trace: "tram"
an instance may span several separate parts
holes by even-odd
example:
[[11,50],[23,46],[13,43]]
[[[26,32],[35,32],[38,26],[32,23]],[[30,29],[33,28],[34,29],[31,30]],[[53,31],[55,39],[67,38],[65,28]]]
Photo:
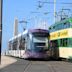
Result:
[[50,45],[51,53],[52,57],[59,58],[59,57],[62,58],[68,58],[72,57],[72,17],[68,18],[65,18],[67,19],[61,20],[61,21],[54,24],[49,27],[50,35]]
[[34,29],[30,30],[25,30],[23,33],[19,34],[16,36],[10,39],[8,43],[8,55],[9,55],[22,58],[26,59],[31,58],[47,58],[48,56],[47,52],[48,50],[48,45],[49,39],[48,41],[49,31],[48,30],[40,29]]

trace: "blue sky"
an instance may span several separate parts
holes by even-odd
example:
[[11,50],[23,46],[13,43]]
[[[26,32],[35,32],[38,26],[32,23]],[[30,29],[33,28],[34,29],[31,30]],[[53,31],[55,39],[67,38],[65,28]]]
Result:
[[[52,4],[44,4],[42,8],[38,9],[38,2],[39,0],[7,0],[3,0],[3,22],[2,20],[3,24],[3,29],[2,44],[2,50],[8,49],[7,48],[8,41],[12,36],[13,38],[13,30],[14,20],[16,16],[20,22],[21,20],[26,19],[28,21],[27,28],[28,29],[30,29],[34,27],[35,26],[37,26],[36,22],[37,23],[38,23],[43,20],[46,20],[48,24],[49,27],[54,22],[53,19],[54,18],[53,13],[47,14],[49,15],[45,15],[42,13],[47,12],[53,12],[54,10],[54,5]],[[56,7],[56,11],[58,11],[62,8],[70,8],[71,10],[72,5],[63,5],[57,4]],[[24,25],[19,23],[19,28],[18,26],[19,33],[23,32],[23,27]],[[57,0],[57,2],[72,2],[71,0]],[[39,1],[50,1],[48,2],[52,1],[52,2],[55,0],[41,0]],[[31,13],[33,12],[40,12],[38,13]]]

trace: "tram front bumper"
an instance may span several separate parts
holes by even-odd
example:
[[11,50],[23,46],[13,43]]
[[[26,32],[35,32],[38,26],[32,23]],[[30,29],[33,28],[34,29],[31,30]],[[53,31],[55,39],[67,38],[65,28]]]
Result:
[[42,58],[40,59],[44,58],[48,58],[48,55],[47,54],[39,53],[31,53],[33,54],[29,57],[33,58],[37,58],[39,59]]

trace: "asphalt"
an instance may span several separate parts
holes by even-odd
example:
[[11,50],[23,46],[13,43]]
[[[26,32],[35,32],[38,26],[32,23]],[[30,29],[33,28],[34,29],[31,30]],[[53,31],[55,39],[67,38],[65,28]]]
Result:
[[24,72],[24,71],[26,68],[30,63],[29,61],[21,59],[15,58],[17,61],[4,67],[0,69],[0,72]]
[[27,60],[16,58],[15,58],[17,61],[0,69],[0,72],[72,72],[72,63],[71,62],[59,61],[47,61],[33,60]]

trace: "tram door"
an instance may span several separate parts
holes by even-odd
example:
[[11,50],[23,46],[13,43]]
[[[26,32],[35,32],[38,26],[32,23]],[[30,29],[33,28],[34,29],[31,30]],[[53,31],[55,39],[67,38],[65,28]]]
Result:
[[59,50],[58,45],[58,41],[56,40],[52,40],[54,41],[50,41],[50,47],[51,55],[54,59],[58,59],[59,53],[58,48]]

